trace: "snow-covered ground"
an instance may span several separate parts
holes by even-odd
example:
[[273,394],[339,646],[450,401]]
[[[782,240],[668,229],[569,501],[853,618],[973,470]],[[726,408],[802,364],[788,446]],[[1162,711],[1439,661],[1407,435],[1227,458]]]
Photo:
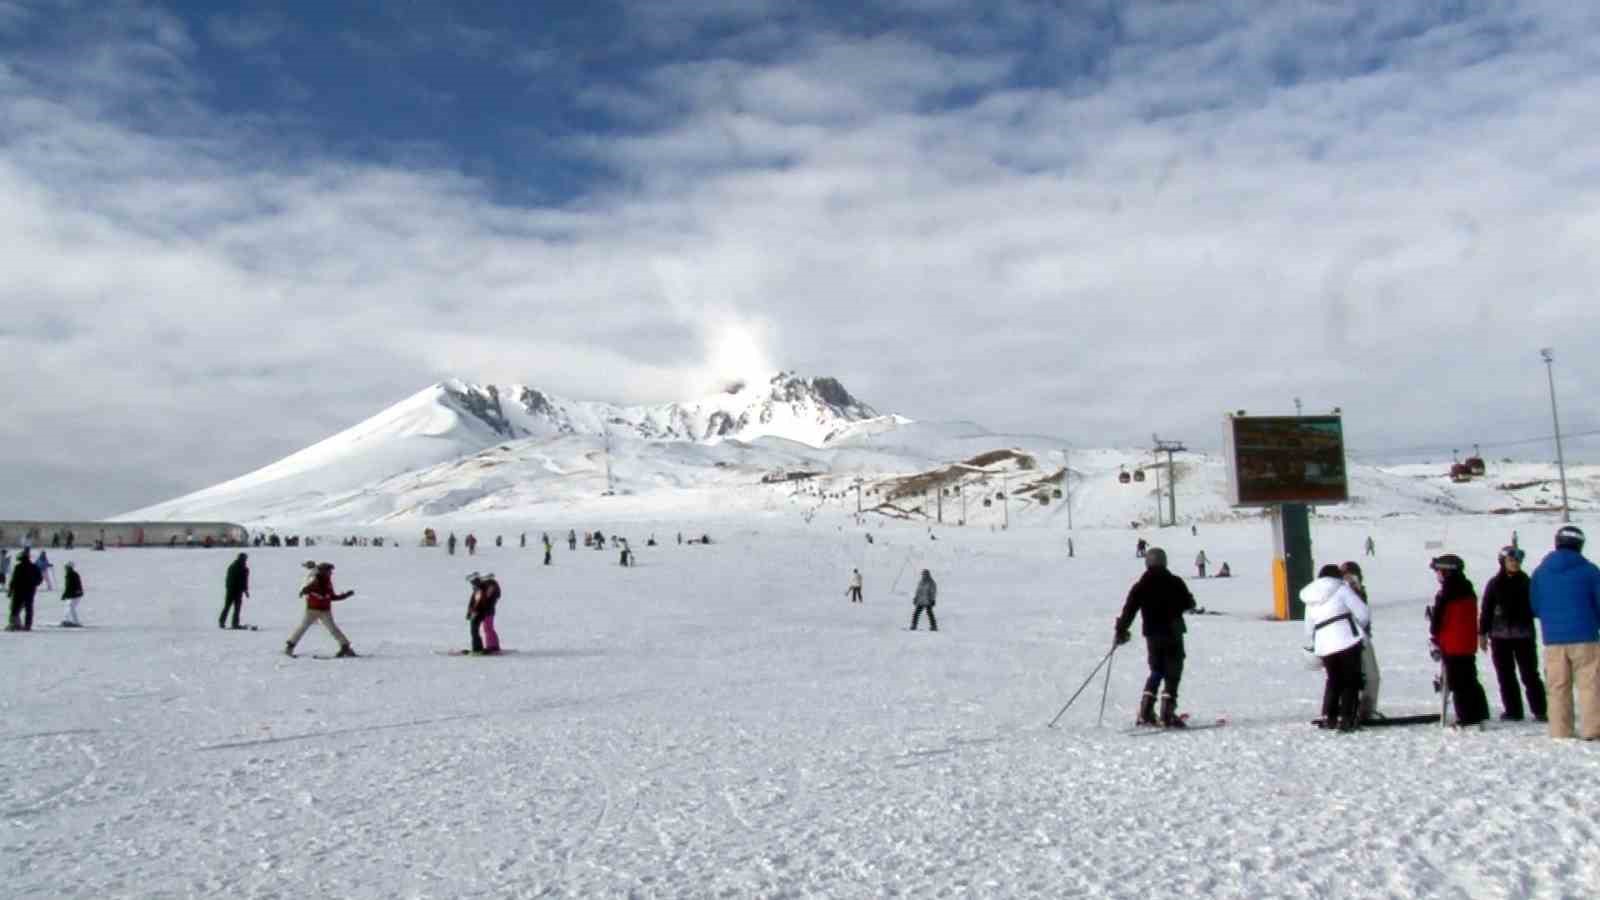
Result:
[[[541,567],[532,534],[608,522],[528,522],[529,549],[481,547],[475,559],[407,544],[400,548],[252,549],[253,591],[244,611],[261,632],[218,632],[223,570],[234,551],[135,550],[51,555],[78,562],[88,587],[84,629],[0,635],[0,891],[9,896],[399,897],[624,896],[1589,897],[1600,882],[1599,745],[1552,741],[1532,722],[1457,734],[1419,726],[1336,736],[1311,728],[1322,679],[1302,666],[1300,624],[1267,622],[1269,533],[1259,520],[1148,532],[1187,577],[1196,550],[1233,565],[1235,579],[1190,581],[1201,604],[1224,615],[1193,617],[1182,703],[1199,721],[1226,715],[1230,726],[1187,734],[1125,735],[1145,670],[1139,642],[1113,657],[1106,726],[1097,728],[1098,681],[1051,730],[1045,724],[1110,646],[1111,619],[1139,569],[1131,530],[1077,530],[1070,560],[1061,528],[997,531],[882,523],[872,544],[842,519],[759,513],[684,523],[686,533],[710,532],[712,546],[676,546],[672,521],[620,526],[638,551],[638,567],[618,568],[615,551],[557,549],[554,567]],[[1363,560],[1374,599],[1385,711],[1394,714],[1435,709],[1422,610],[1433,589],[1429,541],[1461,554],[1480,587],[1513,527],[1537,560],[1555,526],[1530,514],[1313,522],[1319,561],[1357,558],[1369,532],[1379,555]],[[337,563],[337,585],[358,591],[336,611],[363,660],[286,659],[278,651],[300,614],[298,562],[309,556]],[[437,655],[465,643],[466,572],[494,570],[505,585],[498,630],[515,655],[472,659]],[[908,633],[911,585],[924,566],[940,580],[939,633]],[[867,603],[853,607],[843,597],[850,566],[863,568]],[[331,652],[331,639],[313,630],[300,650]],[[59,618],[57,594],[41,594],[41,621]],[[1499,712],[1487,660],[1479,671]],[[642,546],[651,526],[663,546]]]

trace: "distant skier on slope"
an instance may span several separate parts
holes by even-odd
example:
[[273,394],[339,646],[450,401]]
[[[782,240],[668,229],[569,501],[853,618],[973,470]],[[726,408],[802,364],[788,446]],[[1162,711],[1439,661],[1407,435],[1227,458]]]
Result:
[[543,565],[547,566],[552,564],[552,544],[551,539],[547,533],[543,535],[543,550],[544,548]]
[[863,603],[862,594],[863,580],[858,568],[853,568],[849,581],[847,591],[847,595],[852,603]]
[[306,609],[302,621],[286,642],[284,654],[293,657],[296,644],[311,625],[320,622],[339,644],[338,657],[354,657],[358,655],[352,648],[349,640],[335,622],[332,612],[332,603],[346,599],[353,595],[354,591],[336,592],[331,578],[335,567],[332,563],[324,562],[316,565],[314,573],[300,592],[306,601]]
[[471,626],[470,651],[475,654],[496,654],[500,652],[500,645],[494,622],[497,605],[501,595],[501,588],[493,574],[481,575],[475,572],[467,578],[473,589],[469,599],[467,618]]
[[448,555],[455,555],[457,544],[457,538],[453,532],[448,536],[447,543],[447,549]]
[[478,541],[474,533],[469,533],[465,539],[465,545],[469,556],[474,555]]
[[1205,552],[1202,548],[1196,556],[1195,563],[1197,570],[1197,577],[1202,579],[1206,577],[1206,571],[1208,560]]
[[1362,685],[1362,646],[1370,619],[1367,605],[1343,578],[1338,566],[1330,564],[1322,567],[1316,579],[1302,589],[1299,596],[1305,607],[1305,628],[1313,653],[1321,661],[1326,677],[1322,705],[1322,727],[1348,732],[1358,729],[1360,696]]
[[232,616],[232,629],[242,628],[239,620],[242,606],[242,598],[249,596],[249,572],[246,553],[239,553],[236,558],[228,567],[225,574],[225,600],[218,622],[219,629],[227,627],[226,622],[231,610]]
[[569,547],[569,551],[576,550],[577,538],[575,530],[569,529],[568,539]]
[[46,590],[55,590],[52,573],[54,567],[48,557],[47,552],[41,550],[36,563],[43,585]]
[[934,612],[937,594],[937,586],[928,569],[922,569],[914,596],[914,613],[910,630],[916,631],[920,618],[925,612],[928,618],[930,631],[938,631],[938,627]]
[[[1147,658],[1150,671],[1142,693],[1136,721],[1141,725],[1162,725],[1166,727],[1185,727],[1176,710],[1185,657],[1183,614],[1196,608],[1195,600],[1183,580],[1168,570],[1165,550],[1158,547],[1146,547],[1143,553],[1146,570],[1130,590],[1121,613],[1115,623],[1114,637],[1117,645],[1131,641],[1130,629],[1135,614],[1142,616],[1142,632],[1147,644]],[[1160,719],[1156,714],[1157,693],[1164,683],[1165,689],[1160,695]]]

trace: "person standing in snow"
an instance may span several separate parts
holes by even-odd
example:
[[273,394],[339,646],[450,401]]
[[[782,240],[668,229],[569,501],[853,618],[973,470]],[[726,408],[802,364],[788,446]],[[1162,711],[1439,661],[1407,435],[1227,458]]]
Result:
[[577,538],[575,530],[569,529],[568,539],[569,547],[569,551],[575,551],[577,542]]
[[469,533],[465,539],[465,545],[469,556],[475,555],[475,550],[478,543],[474,533]]
[[526,532],[521,532],[519,538],[519,549],[525,549],[527,545],[527,537]]
[[[1185,727],[1176,710],[1185,657],[1183,614],[1196,608],[1195,600],[1182,579],[1168,571],[1165,551],[1158,547],[1149,547],[1144,550],[1145,572],[1130,590],[1121,613],[1115,622],[1114,639],[1119,646],[1132,640],[1130,629],[1135,615],[1142,617],[1142,632],[1147,644],[1147,659],[1150,671],[1144,687],[1136,720],[1139,725],[1162,725],[1166,727]],[[1165,690],[1160,693],[1160,719],[1156,714],[1157,693],[1164,684]]]
[[10,575],[11,559],[7,550],[0,548],[0,587],[3,587]]
[[55,590],[52,573],[53,565],[49,560],[47,552],[41,550],[36,565],[39,571],[42,583],[46,590]]
[[293,657],[296,644],[311,625],[320,622],[339,644],[338,657],[354,657],[358,655],[352,648],[349,640],[336,624],[332,612],[332,603],[346,599],[354,594],[354,590],[341,593],[335,591],[332,580],[332,575],[335,567],[332,563],[324,562],[317,565],[300,593],[306,600],[306,610],[302,621],[286,642],[284,654]]
[[1359,717],[1362,722],[1380,717],[1378,702],[1381,683],[1381,675],[1376,657],[1372,622],[1370,618],[1371,606],[1364,583],[1361,567],[1355,561],[1345,561],[1339,568],[1341,575],[1348,586],[1367,604],[1369,617],[1362,646],[1362,682]]
[[862,592],[863,580],[858,568],[853,568],[849,581],[847,592],[850,602],[855,603],[863,603]]
[[543,548],[544,552],[543,561],[543,565],[547,566],[552,564],[552,551],[553,549],[551,540],[548,534],[543,535]]
[[1144,558],[1147,552],[1148,544],[1146,540],[1142,538],[1139,538],[1136,543],[1136,550],[1135,554],[1137,558]]
[[914,612],[910,630],[916,631],[921,618],[925,611],[930,624],[930,631],[938,631],[937,621],[934,614],[937,592],[937,586],[928,569],[922,569],[914,596]]
[[[1530,596],[1533,615],[1539,620],[1545,646],[1544,657],[1549,695],[1549,736],[1556,738],[1582,737],[1587,740],[1600,740],[1600,569],[1582,555],[1585,537],[1580,528],[1567,524],[1556,532],[1554,549],[1539,565],[1531,577]],[[1575,685],[1578,703],[1576,711],[1572,700]]]
[[501,590],[493,574],[483,575],[474,572],[467,578],[473,589],[469,601],[467,616],[471,629],[470,652],[474,654],[496,654],[500,652],[499,638],[494,626],[494,618]]
[[1534,620],[1530,603],[1530,578],[1522,569],[1523,551],[1513,546],[1501,548],[1498,557],[1499,570],[1485,585],[1479,618],[1479,648],[1490,652],[1502,703],[1502,720],[1519,721],[1524,718],[1524,709],[1518,679],[1518,669],[1521,673],[1521,687],[1526,693],[1528,710],[1538,722],[1547,721],[1546,692],[1539,672]]
[[1432,657],[1443,664],[1445,688],[1452,693],[1458,726],[1477,725],[1488,718],[1487,698],[1479,680],[1476,667],[1477,635],[1477,597],[1474,587],[1464,573],[1464,562],[1456,554],[1445,554],[1431,560],[1430,566],[1436,573],[1440,587],[1430,613],[1430,636],[1433,644]]
[[1322,567],[1317,578],[1300,591],[1300,599],[1305,605],[1305,627],[1312,651],[1322,663],[1326,676],[1321,719],[1324,728],[1352,731],[1359,726],[1360,696],[1363,682],[1362,667],[1362,647],[1371,618],[1367,605],[1342,576],[1339,566],[1329,564]]
[[454,555],[456,551],[457,539],[453,532],[448,536],[447,543],[447,549],[448,555]]
[[1206,569],[1208,561],[1205,551],[1202,548],[1197,555],[1195,562],[1197,570],[1197,577],[1202,579],[1206,577]]
[[247,564],[247,554],[240,552],[227,569],[225,576],[225,597],[224,606],[218,620],[219,629],[226,627],[225,623],[231,610],[232,616],[232,629],[242,629],[239,619],[242,607],[242,600],[249,595],[249,570]]
[[1369,535],[1366,539],[1365,544],[1365,555],[1369,557],[1375,556],[1375,543],[1373,537]]
[[84,590],[81,578],[73,563],[69,561],[64,566],[65,572],[62,599],[67,605],[64,617],[61,623],[61,627],[81,627],[78,608],[80,599],[84,596]]
[[39,568],[30,558],[30,549],[24,548],[19,554],[12,570],[8,588],[11,600],[7,631],[31,630],[35,595],[42,578]]

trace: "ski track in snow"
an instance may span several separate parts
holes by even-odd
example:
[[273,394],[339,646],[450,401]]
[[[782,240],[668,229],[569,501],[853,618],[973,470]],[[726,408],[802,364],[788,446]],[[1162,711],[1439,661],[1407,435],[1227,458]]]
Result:
[[[90,585],[83,633],[3,636],[0,706],[0,883],[16,896],[673,897],[964,896],[1582,898],[1600,881],[1600,835],[1590,795],[1600,771],[1600,745],[1549,741],[1532,722],[1459,733],[1423,725],[1336,736],[1310,727],[1322,681],[1299,663],[1300,625],[1267,621],[1266,526],[1243,523],[1157,537],[1179,560],[1201,546],[1240,574],[1230,581],[1190,581],[1201,603],[1228,615],[1192,618],[1182,704],[1201,722],[1227,714],[1229,726],[1188,735],[1123,735],[1145,671],[1137,641],[1114,657],[1105,727],[1097,727],[1099,676],[1053,730],[1044,725],[1109,646],[1111,619],[1138,570],[1128,531],[1077,531],[1078,559],[1061,559],[1056,535],[945,530],[936,544],[917,526],[875,528],[876,545],[825,523],[693,523],[725,539],[710,547],[640,548],[641,568],[620,569],[611,553],[557,548],[557,566],[541,567],[542,548],[483,548],[471,560],[413,547],[252,551],[251,633],[215,630],[222,572],[233,551],[121,551],[74,554]],[[1395,713],[1436,709],[1421,610],[1432,587],[1424,563],[1440,522],[1388,519],[1373,528],[1386,556],[1364,560],[1374,594],[1385,709]],[[298,619],[298,562],[308,554],[338,562],[338,583],[359,593],[336,609],[340,625],[374,657],[348,665],[284,659],[281,640]],[[494,569],[507,589],[496,625],[516,655],[486,659],[435,654],[465,642],[463,573]],[[1507,522],[1462,517],[1447,526],[1479,587]],[[926,566],[940,579],[939,633],[906,633],[915,571]],[[1318,551],[1355,559],[1365,526],[1317,522]],[[850,565],[863,567],[867,603],[853,607],[842,596]],[[327,634],[310,631],[300,649],[330,651]],[[1479,670],[1498,712],[1489,663]]]

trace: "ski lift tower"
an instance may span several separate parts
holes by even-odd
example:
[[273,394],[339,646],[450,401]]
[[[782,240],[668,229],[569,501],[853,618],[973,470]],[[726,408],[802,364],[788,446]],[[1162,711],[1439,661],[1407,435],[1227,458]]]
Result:
[[1167,485],[1169,500],[1169,506],[1168,525],[1177,526],[1176,507],[1176,491],[1175,468],[1173,456],[1176,452],[1185,452],[1187,449],[1181,441],[1165,441],[1153,434],[1152,439],[1155,445],[1154,450],[1155,454],[1166,453],[1167,457]]

